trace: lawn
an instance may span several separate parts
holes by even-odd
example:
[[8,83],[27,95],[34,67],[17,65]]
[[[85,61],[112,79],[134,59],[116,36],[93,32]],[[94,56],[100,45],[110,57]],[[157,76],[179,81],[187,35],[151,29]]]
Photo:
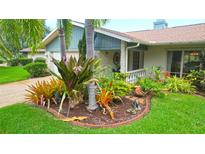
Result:
[[0,109],[0,133],[82,133],[93,133],[100,133],[104,134],[108,133],[115,134],[141,134],[145,133],[152,134],[152,133],[159,134],[176,134],[181,133],[185,134],[189,133],[200,134],[205,133],[205,99],[195,96],[190,95],[174,94],[168,94],[170,95],[160,98],[153,98],[152,102],[151,111],[144,118],[129,125],[123,126],[117,128],[97,129],[84,128],[73,126],[67,123],[57,120],[51,115],[43,110],[33,106],[25,104],[18,104],[10,106]]
[[25,70],[21,67],[17,66],[15,67],[0,67],[0,84],[12,82],[22,80],[28,79],[30,76],[30,74]]

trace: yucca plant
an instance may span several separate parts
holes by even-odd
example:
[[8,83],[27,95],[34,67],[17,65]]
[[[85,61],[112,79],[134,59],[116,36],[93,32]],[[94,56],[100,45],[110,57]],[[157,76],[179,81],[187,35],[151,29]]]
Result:
[[67,92],[69,100],[69,106],[72,108],[80,102],[81,102],[84,94],[84,90],[86,86],[85,83],[91,79],[94,72],[95,72],[95,67],[96,69],[99,65],[100,60],[99,59],[89,58],[85,60],[84,58],[80,56],[79,59],[75,59],[77,58],[71,56],[67,61],[68,62],[61,61],[63,60],[60,61],[53,59],[54,64],[55,64],[58,69],[58,71],[60,74],[60,76],[52,72],[55,76],[64,82],[67,89]]
[[61,80],[53,79],[53,78],[49,81],[39,81],[35,84],[28,87],[30,88],[25,91],[29,92],[26,94],[26,99],[29,101],[38,105],[43,105],[43,106],[47,105],[48,109],[50,107],[50,103],[52,102],[57,104],[57,103],[55,99],[55,93],[58,92],[61,96],[65,88],[64,89],[64,84]]

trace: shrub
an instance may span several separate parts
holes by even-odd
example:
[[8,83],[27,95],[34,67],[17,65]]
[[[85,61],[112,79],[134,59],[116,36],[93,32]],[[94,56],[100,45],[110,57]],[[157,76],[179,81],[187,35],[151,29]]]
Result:
[[176,92],[187,93],[193,93],[195,92],[195,88],[191,83],[191,82],[182,78],[179,78],[175,76],[173,77],[167,78],[166,82],[165,80],[165,85],[168,90],[172,92]]
[[137,84],[140,85],[143,91],[148,93],[149,92],[150,92],[158,96],[162,95],[163,94],[162,91],[164,87],[163,86],[161,82],[158,82],[152,79],[153,78],[146,77],[144,78],[142,78],[137,81]]
[[55,93],[58,93],[62,98],[63,93],[65,89],[64,83],[60,80],[54,79],[53,78],[49,81],[44,81],[38,82],[34,85],[29,86],[29,89],[25,90],[29,93],[26,94],[26,99],[29,101],[38,105],[48,105],[48,109],[50,107],[50,103],[56,103],[57,105],[57,102],[55,98]]
[[122,97],[130,93],[134,87],[130,84],[125,81],[127,75],[124,73],[112,73],[111,75],[107,76],[106,76],[99,78],[99,85],[103,88],[107,88],[109,87],[109,83],[112,82],[112,86],[114,93],[118,96]]
[[19,64],[19,59],[15,58],[16,59],[12,59],[8,61],[8,65],[11,66],[18,66]]
[[158,81],[161,80],[162,76],[162,73],[160,67],[153,66],[151,69],[151,76],[152,76],[154,80]]
[[33,59],[31,58],[15,58],[8,61],[8,63],[9,66],[17,66],[22,65],[23,66],[33,62]]
[[39,62],[46,63],[46,59],[44,58],[38,57],[40,58],[37,58],[33,61],[35,62]]
[[31,75],[31,77],[41,77],[49,75],[47,68],[47,64],[38,62],[36,63],[31,63],[24,66],[24,69],[28,71]]
[[19,58],[18,61],[19,64],[17,65],[22,65],[23,66],[33,62],[33,59],[31,58]]
[[192,70],[186,77],[186,79],[190,81],[193,85],[197,87],[198,90],[205,91],[205,70],[195,71],[197,70]]
[[1,65],[4,61],[0,59],[0,63]]

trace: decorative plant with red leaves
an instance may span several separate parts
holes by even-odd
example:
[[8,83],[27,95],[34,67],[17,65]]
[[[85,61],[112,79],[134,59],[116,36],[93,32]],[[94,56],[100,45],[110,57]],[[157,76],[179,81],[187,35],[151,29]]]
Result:
[[45,106],[47,104],[48,109],[50,107],[50,103],[52,103],[52,102],[57,104],[56,100],[55,99],[55,95],[56,91],[59,95],[62,95],[65,90],[65,86],[63,82],[63,81],[56,79],[53,78],[49,81],[43,81],[39,82],[39,81],[35,84],[28,87],[30,88],[25,91],[29,92],[26,94],[26,99],[29,101],[38,105],[42,105]]
[[97,97],[97,104],[98,102],[100,106],[104,109],[104,114],[106,109],[109,113],[111,118],[114,119],[115,117],[113,112],[110,106],[109,105],[113,100],[114,99],[118,99],[122,101],[120,97],[115,95],[115,94],[112,87],[113,87],[113,83],[111,81],[109,84],[109,88],[102,88],[98,85],[100,84],[97,84],[99,89],[99,91],[96,97]]

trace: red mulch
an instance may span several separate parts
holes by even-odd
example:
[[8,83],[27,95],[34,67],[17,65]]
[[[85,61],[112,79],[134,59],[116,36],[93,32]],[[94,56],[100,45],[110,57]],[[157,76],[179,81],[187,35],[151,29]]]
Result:
[[[141,114],[145,109],[146,104],[140,105],[141,106],[141,110],[136,113],[138,114],[132,115],[132,114],[127,112],[127,109],[131,108],[131,104],[135,99],[139,99],[137,97],[131,96],[127,96],[123,98],[123,103],[120,103],[112,104],[111,107],[114,113],[115,117],[115,118],[113,121],[110,117],[109,113],[108,112],[105,116],[100,108],[95,111],[90,112],[86,109],[86,105],[83,103],[82,103],[78,105],[73,109],[70,110],[70,112],[69,117],[78,116],[85,116],[88,118],[79,122],[81,123],[95,125],[110,125],[123,122],[126,121],[128,121]],[[67,115],[68,104],[65,102],[62,109],[61,114],[65,116]],[[59,105],[58,106],[53,104],[52,107],[51,105],[52,110],[58,111]],[[142,98],[141,99],[142,101]]]

